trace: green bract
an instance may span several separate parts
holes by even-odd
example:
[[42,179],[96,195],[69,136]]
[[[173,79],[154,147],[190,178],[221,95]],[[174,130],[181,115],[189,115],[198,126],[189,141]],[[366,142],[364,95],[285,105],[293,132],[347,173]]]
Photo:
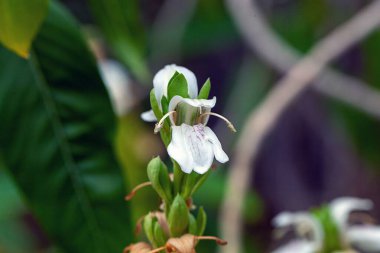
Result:
[[184,199],[179,195],[177,195],[174,200],[170,208],[169,216],[168,218],[170,233],[172,237],[178,237],[184,234],[185,234],[187,227],[188,229],[189,221],[189,213],[188,208]]

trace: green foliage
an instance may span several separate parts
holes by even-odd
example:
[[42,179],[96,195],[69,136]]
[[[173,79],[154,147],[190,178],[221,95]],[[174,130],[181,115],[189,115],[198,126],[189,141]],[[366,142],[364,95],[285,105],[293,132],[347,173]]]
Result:
[[113,49],[115,56],[121,60],[129,69],[134,76],[141,82],[146,84],[150,83],[150,76],[145,57],[146,45],[145,34],[139,14],[140,13],[138,5],[140,1],[134,0],[88,0],[89,6],[96,21]]
[[194,216],[190,213],[189,214],[189,223],[188,232],[193,235],[197,235],[197,222]]
[[43,21],[46,15],[48,7],[48,0],[0,0],[0,42],[8,48],[24,58],[28,57],[30,48],[33,40],[37,33],[39,28]]
[[206,99],[210,96],[209,95],[211,88],[211,83],[209,78],[208,78],[202,87],[199,93],[198,98],[199,99]]
[[210,170],[203,174],[199,174],[195,172],[193,172],[189,174],[184,174],[183,177],[181,185],[181,196],[185,199],[186,199],[192,196],[202,185],[206,180],[212,171]]
[[29,204],[32,211],[52,240],[66,251],[72,253],[121,252],[127,240],[131,240],[129,213],[123,201],[124,189],[121,174],[112,152],[111,135],[114,125],[113,113],[105,89],[97,71],[97,67],[78,29],[78,25],[68,13],[55,3],[49,7],[49,14],[35,41],[31,60],[26,61],[12,54],[4,48],[0,48],[0,122],[0,147],[4,161]]
[[156,157],[151,160],[148,165],[147,168],[148,177],[151,183],[152,183],[152,187],[156,190],[159,195],[167,204],[171,204],[171,203],[173,199],[172,192],[171,183],[166,165],[161,161],[160,157]]
[[174,200],[170,208],[168,219],[169,225],[170,233],[172,237],[178,237],[183,235],[187,228],[189,224],[189,213],[185,200],[179,195],[177,195]]
[[173,97],[178,95],[184,98],[189,98],[188,90],[188,86],[187,81],[184,75],[177,72],[173,75],[173,76],[169,82],[168,87],[168,101],[170,101]]

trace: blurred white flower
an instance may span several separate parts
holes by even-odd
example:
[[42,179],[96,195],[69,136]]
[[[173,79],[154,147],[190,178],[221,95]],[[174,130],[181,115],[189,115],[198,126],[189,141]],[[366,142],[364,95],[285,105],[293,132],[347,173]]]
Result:
[[367,252],[376,253],[380,252],[380,226],[376,226],[372,224],[352,225],[351,227],[348,222],[350,213],[354,211],[368,211],[372,209],[373,205],[372,201],[367,199],[363,199],[350,197],[339,198],[332,201],[329,207],[331,214],[339,229],[341,234],[341,238],[344,243],[349,245],[353,245],[359,249]]
[[315,253],[321,250],[323,245],[323,231],[321,225],[315,217],[307,212],[299,212],[295,213],[283,212],[276,216],[273,221],[273,224],[276,228],[276,233],[282,233],[283,230],[289,227],[294,227],[297,237],[286,244],[276,249],[271,253]]
[[[186,79],[188,86],[188,93],[191,98],[196,98],[198,94],[198,89],[197,80],[193,72],[184,67],[175,65],[176,64],[170,64],[172,65],[167,65],[162,69],[157,72],[153,79],[153,83],[155,95],[157,101],[160,108],[161,108],[161,100],[163,96],[167,97],[168,87],[169,82],[173,75],[177,72],[184,75]],[[141,114],[141,118],[145,121],[152,122],[157,121],[157,120],[152,110],[150,110]]]
[[114,111],[119,116],[125,115],[131,107],[133,103],[133,95],[131,89],[131,82],[129,77],[126,71],[122,65],[116,61],[107,59],[103,59],[98,62],[100,73],[108,91]]

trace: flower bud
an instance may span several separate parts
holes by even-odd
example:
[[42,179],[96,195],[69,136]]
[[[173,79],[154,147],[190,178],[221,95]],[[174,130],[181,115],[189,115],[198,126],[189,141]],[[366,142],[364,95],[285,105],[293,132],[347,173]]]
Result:
[[170,204],[171,203],[173,198],[172,193],[172,184],[170,180],[168,171],[166,166],[161,160],[159,157],[156,157],[151,160],[148,165],[147,174],[148,172],[148,177],[152,184],[152,186],[163,200],[168,204]]
[[179,195],[177,195],[174,200],[170,208],[168,219],[171,236],[176,237],[182,235],[186,230],[189,224],[189,213],[185,200]]

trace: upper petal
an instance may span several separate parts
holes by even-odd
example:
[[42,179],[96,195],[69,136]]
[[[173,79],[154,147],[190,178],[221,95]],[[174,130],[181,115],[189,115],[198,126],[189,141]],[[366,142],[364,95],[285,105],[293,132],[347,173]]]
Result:
[[373,253],[380,252],[380,228],[379,226],[369,225],[362,225],[358,226],[354,226],[348,229],[346,233],[346,235],[350,243],[358,247],[359,249],[364,251]]
[[150,110],[148,111],[147,111],[143,113],[140,115],[143,120],[149,122],[153,122],[157,121],[157,119],[153,111],[154,110]]
[[224,163],[228,161],[229,159],[227,155],[222,148],[222,146],[220,142],[215,134],[209,127],[204,127],[205,131],[207,138],[207,139],[212,145],[213,150],[216,160],[220,162],[220,163]]
[[[190,118],[193,116],[194,111],[199,112],[201,107],[202,113],[206,112],[210,112],[213,107],[215,106],[216,102],[216,97],[213,97],[213,99],[194,99],[184,98],[180,96],[175,96],[170,100],[168,110],[170,111],[174,111],[178,105],[178,104],[182,103],[186,105],[187,105],[188,109],[186,109],[187,114],[186,112],[185,118]],[[175,124],[174,118],[170,117],[172,124]],[[202,123],[207,123],[208,116],[204,118],[206,119]],[[184,122],[188,122],[188,120],[184,119],[183,123]]]
[[167,92],[168,84],[170,80],[176,72],[178,72],[184,75],[187,81],[188,85],[188,92],[190,97],[193,98],[197,97],[198,91],[197,81],[195,76],[193,72],[184,67],[175,65],[176,64],[170,64],[172,65],[167,65],[162,69],[157,72],[153,79],[153,84],[156,98],[160,106],[160,103],[162,96],[167,96]]
[[337,225],[342,231],[345,229],[349,215],[353,210],[370,210],[373,206],[373,204],[371,200],[351,197],[343,197],[335,199],[331,202],[329,206],[331,214]]

